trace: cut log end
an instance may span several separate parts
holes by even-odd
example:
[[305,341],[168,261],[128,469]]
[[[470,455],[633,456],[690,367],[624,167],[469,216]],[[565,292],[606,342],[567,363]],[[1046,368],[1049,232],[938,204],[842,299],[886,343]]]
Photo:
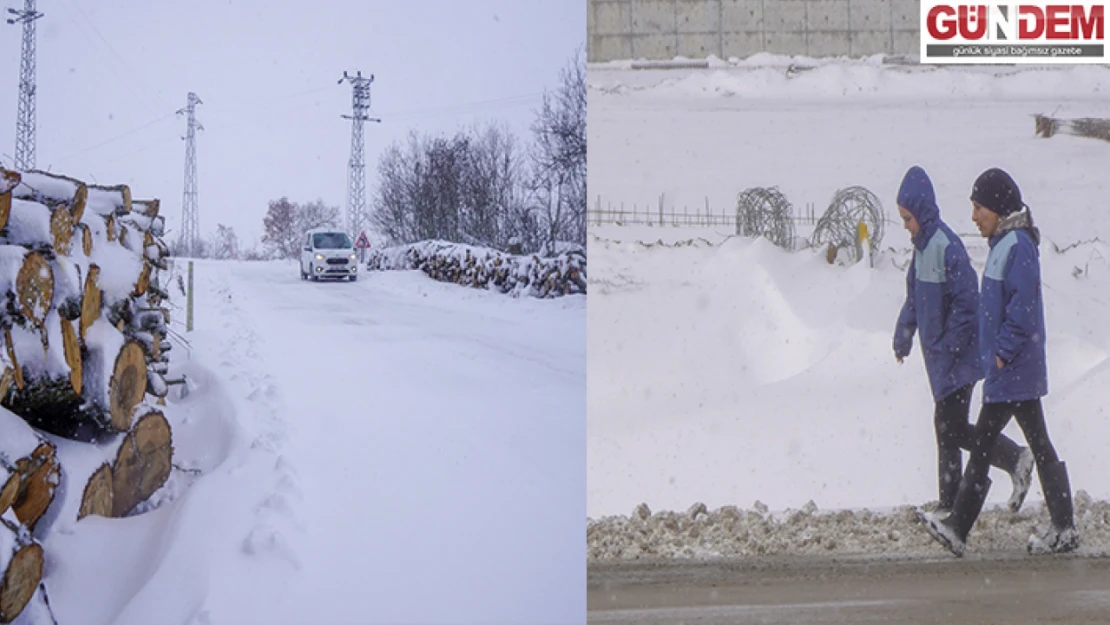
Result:
[[116,359],[110,383],[110,419],[113,427],[119,431],[126,431],[130,429],[134,409],[142,399],[145,394],[147,383],[145,352],[138,342],[130,341],[124,345]]
[[138,494],[138,485],[141,479],[141,461],[134,441],[134,437],[129,434],[123,438],[112,467],[112,517],[123,517],[128,513],[139,503]]
[[142,296],[151,288],[152,265],[148,262],[144,262],[142,271],[141,272],[136,283],[134,294],[137,296]]
[[111,517],[113,513],[113,475],[109,463],[104,463],[95,471],[86,484],[78,516],[78,520],[90,515],[96,515],[104,517]]
[[138,420],[134,428],[122,441],[112,468],[112,517],[122,517],[130,513],[141,503],[148,500],[167,481],[172,469],[172,434],[168,422],[160,411],[154,410],[146,414]]
[[0,194],[0,230],[7,226],[10,216],[12,204],[12,191],[8,190],[7,192]]
[[60,320],[65,360],[70,369],[69,379],[77,396],[82,394],[82,375],[83,367],[80,344],[76,331],[72,322],[63,318]]
[[46,317],[52,306],[53,301],[54,281],[53,271],[48,260],[41,253],[31,251],[25,256],[24,261],[17,275],[16,284],[17,295],[22,314],[37,327],[42,328]]
[[18,496],[20,484],[20,474],[17,472],[12,472],[0,490],[0,516],[13,506]]
[[6,367],[0,377],[0,401],[2,401],[6,398],[9,391],[15,380],[15,369],[11,367]]
[[82,245],[85,256],[89,256],[92,254],[93,244],[93,238],[91,230],[87,225],[81,224]]
[[71,204],[70,213],[75,223],[80,221],[84,214],[87,203],[88,193],[88,189],[86,185],[82,183],[78,187]]
[[[11,328],[4,328],[4,341],[9,360],[14,373],[13,376],[17,389],[22,390],[25,388],[25,380],[23,375],[23,371],[15,352],[11,334]],[[6,392],[0,399],[6,398]]]
[[17,467],[22,475],[20,492],[13,507],[16,516],[25,527],[32,530],[53,501],[55,490],[60,478],[60,466],[57,461],[54,445],[44,442],[27,458],[17,461]]
[[[44,559],[42,547],[37,543],[26,541],[17,541],[13,554],[3,554],[5,560],[11,555],[3,574],[3,580],[0,584],[0,622],[9,623],[16,619],[33,597],[42,578]],[[17,531],[4,526],[0,531]]]
[[54,249],[59,255],[68,256],[72,253],[73,236],[76,226],[70,211],[61,208],[52,212],[50,225]]
[[91,264],[86,275],[82,300],[82,308],[79,329],[80,340],[84,341],[88,328],[100,317],[102,304],[101,292],[99,286],[99,280],[100,268],[95,264]]
[[172,434],[168,421],[160,411],[152,411],[143,416],[137,423],[132,435],[135,440],[136,449],[141,459],[141,475],[138,487],[138,498],[140,502],[147,500],[165,484],[172,470]]

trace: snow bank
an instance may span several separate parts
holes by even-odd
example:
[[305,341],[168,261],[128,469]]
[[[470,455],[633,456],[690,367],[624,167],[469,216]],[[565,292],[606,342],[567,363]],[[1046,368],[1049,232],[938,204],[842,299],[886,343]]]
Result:
[[[739,522],[726,533],[724,520],[660,530],[627,520],[591,521],[591,557],[696,556],[765,551],[799,553],[932,549],[925,535],[906,537],[916,530],[904,517],[907,509],[936,498],[935,443],[932,422],[932,403],[918,344],[904,365],[895,364],[890,345],[894,323],[905,294],[905,270],[911,255],[907,242],[881,251],[872,269],[865,263],[844,267],[829,265],[819,251],[785,252],[767,241],[683,231],[668,237],[670,228],[595,227],[590,252],[594,259],[589,310],[591,330],[588,443],[588,513],[595,518],[630,509],[641,500],[664,510],[680,510],[698,500],[725,506],[758,499],[779,510],[813,499],[832,509],[856,511],[777,526],[756,530]],[[1110,246],[1096,239],[1063,245],[1046,239],[1041,247],[1051,393],[1045,398],[1046,418],[1058,452],[1069,465],[1073,488],[1092,498],[1084,537],[1096,537],[1106,529],[1094,522],[1110,497],[1104,441],[1110,436],[1106,405],[1110,403],[1110,330],[1104,293],[1110,291]],[[1002,515],[977,532],[974,544],[1018,549],[1036,519],[1024,517],[1012,528]],[[976,270],[981,274],[988,248],[981,237],[964,238]],[[1000,505],[1009,495],[1010,479],[997,471],[987,506]],[[836,523],[859,524],[860,539],[843,537]],[[1039,511],[1040,487],[1035,480],[1026,507]],[[1011,422],[1005,433],[1022,444],[1022,432]],[[881,537],[888,530],[902,533],[898,540]],[[869,509],[896,510],[891,514],[865,513]],[[1084,541],[1100,550],[1104,543]]]
[[[636,94],[646,97],[685,98],[741,98],[745,101],[811,98],[852,101],[880,99],[915,100],[958,100],[977,99],[1001,101],[1030,98],[1101,100],[1110,89],[1110,67],[1101,65],[996,67],[946,67],[885,64],[874,58],[861,60],[839,59],[814,59],[759,55],[746,61],[725,67],[715,63],[699,69],[691,69],[689,64],[669,64],[683,69],[644,69],[637,71],[615,71],[593,72],[588,76],[589,89],[598,95]],[[622,64],[610,69],[635,69],[634,64]]]
[[581,247],[568,246],[554,258],[510,255],[499,251],[436,240],[431,240],[408,245],[388,248],[372,253],[367,265],[369,270],[420,270],[434,279],[477,288],[494,290],[517,297],[523,294],[545,298],[586,292],[586,253]]
[[[587,522],[588,557],[590,561],[660,558],[707,558],[763,555],[942,556],[948,553],[921,528],[913,506],[901,506],[891,510],[848,510],[820,511],[812,500],[801,508],[772,513],[758,500],[750,510],[728,505],[711,511],[699,502],[684,512],[663,511],[652,513],[646,504],[639,504],[630,516],[609,516]],[[1049,516],[1043,504],[1026,507],[1016,515],[1001,507],[985,509],[968,540],[968,550],[973,553],[997,551],[1025,552],[1028,535],[1049,526]],[[1078,491],[1074,497],[1076,525],[1081,535],[1080,556],[1110,556],[1110,501],[1094,501],[1085,491]]]

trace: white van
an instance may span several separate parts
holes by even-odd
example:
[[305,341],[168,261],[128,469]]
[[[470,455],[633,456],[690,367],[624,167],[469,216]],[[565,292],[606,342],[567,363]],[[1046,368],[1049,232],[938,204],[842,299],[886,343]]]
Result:
[[301,253],[300,266],[300,275],[302,280],[310,278],[315,281],[326,278],[357,280],[358,265],[353,243],[345,232],[324,228],[311,229],[306,233]]

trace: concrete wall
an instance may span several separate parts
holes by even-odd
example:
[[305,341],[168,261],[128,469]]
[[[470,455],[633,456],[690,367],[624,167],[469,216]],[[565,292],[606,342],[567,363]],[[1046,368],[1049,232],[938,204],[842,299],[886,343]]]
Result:
[[588,0],[587,23],[589,41],[587,58],[592,62],[635,59],[667,60],[677,56],[702,59],[712,54],[721,58],[746,57],[759,52],[817,57],[846,55],[855,57],[881,53],[911,55],[919,54],[919,0]]

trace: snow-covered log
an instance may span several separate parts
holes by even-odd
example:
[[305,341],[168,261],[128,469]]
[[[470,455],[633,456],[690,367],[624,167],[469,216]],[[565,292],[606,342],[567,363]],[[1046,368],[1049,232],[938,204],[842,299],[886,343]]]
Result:
[[5,405],[33,425],[60,436],[82,440],[100,440],[103,436],[129,431],[133,410],[147,394],[161,401],[166,396],[168,295],[162,288],[161,272],[169,269],[170,250],[162,239],[165,221],[158,199],[134,200],[128,185],[99,185],[44,171],[18,172],[0,169],[0,222],[7,218],[0,229],[0,316],[0,333],[4,340],[0,369],[0,397]]
[[0,311],[0,325],[8,327],[14,324],[41,328],[49,311],[53,307],[54,293],[54,274],[50,263],[42,253],[28,250],[18,245],[0,245],[0,297],[6,298],[7,303]]
[[60,479],[60,468],[57,461],[54,445],[41,436],[15,415],[0,408],[0,479],[4,485],[0,489],[0,515],[12,510],[19,523],[32,530],[53,501],[55,491]]
[[130,187],[126,185],[103,186],[99,185],[88,185],[88,209],[98,214],[106,216],[117,215],[126,215],[132,213],[132,197]]
[[420,270],[433,279],[484,289],[492,289],[515,296],[524,294],[544,298],[586,292],[586,257],[583,250],[570,250],[551,258],[507,254],[499,251],[434,240],[373,251],[367,264],[368,270]]
[[29,172],[10,172],[4,171],[3,175],[6,179],[10,173],[19,176],[19,183],[13,186],[13,197],[57,208],[62,205],[69,210],[74,222],[81,221],[86,209],[88,200],[88,187],[84,182],[62,175],[34,170]]
[[14,521],[10,513],[0,514],[0,573],[2,577],[0,584],[0,623],[10,623],[20,615],[37,591],[42,577],[44,562],[43,548],[34,540],[27,528]]
[[43,353],[35,354],[33,339],[25,329],[13,328],[12,338],[23,379],[22,387],[10,390],[3,405],[35,427],[62,437],[84,441],[98,441],[112,434],[127,431],[131,426],[134,409],[146,395],[148,374],[145,354],[139,343],[127,340],[118,330],[102,319],[88,328],[85,338],[85,349],[81,351],[76,329],[55,314],[51,317],[50,332],[56,336]]

